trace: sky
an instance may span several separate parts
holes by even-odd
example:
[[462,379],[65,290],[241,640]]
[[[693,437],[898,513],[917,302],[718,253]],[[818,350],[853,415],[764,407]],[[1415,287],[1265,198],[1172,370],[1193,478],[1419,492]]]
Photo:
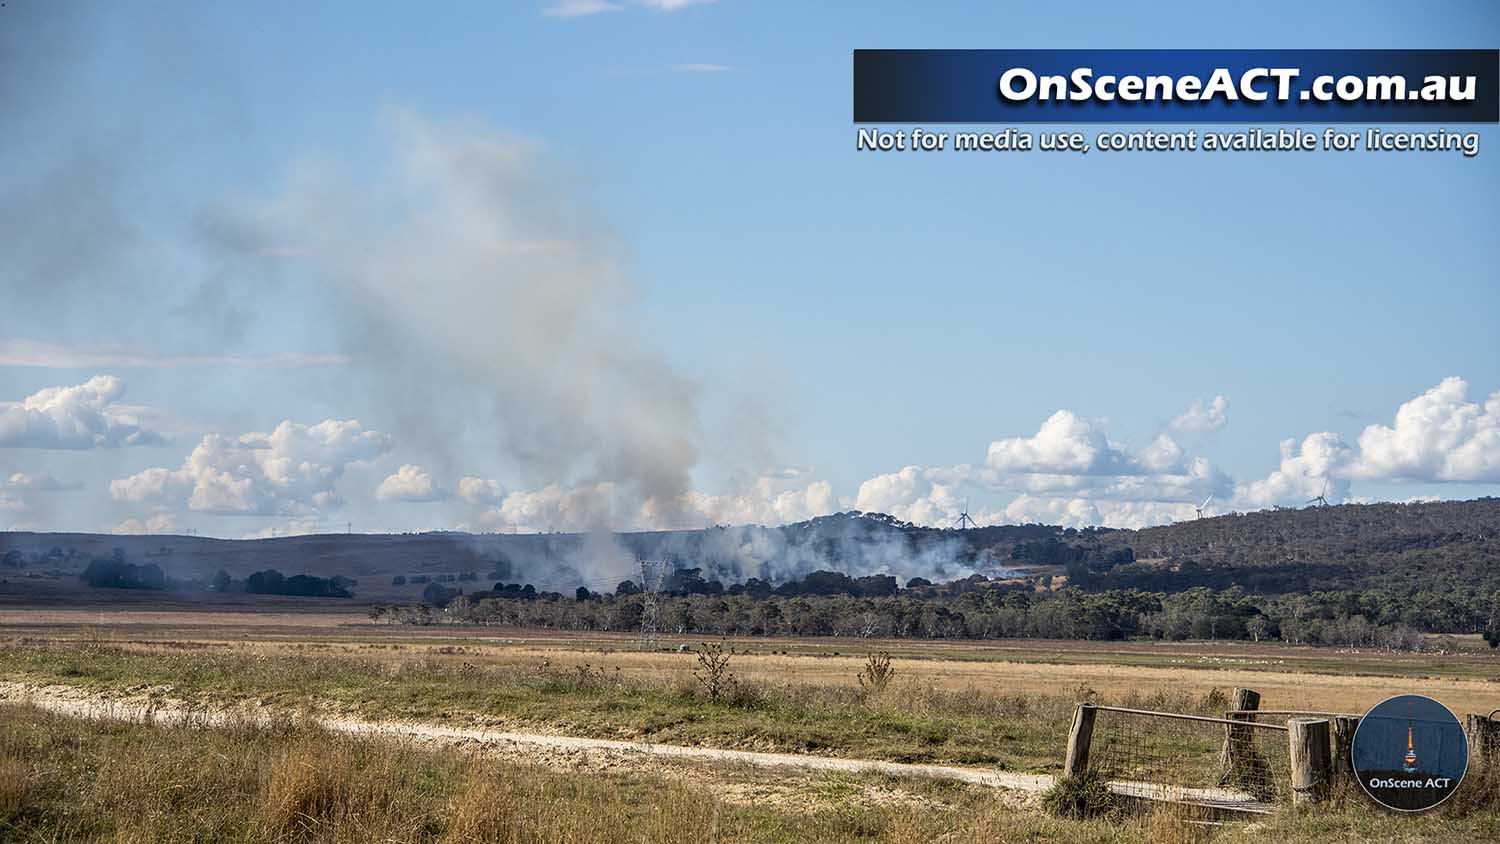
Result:
[[976,521],[1131,527],[1280,505],[1491,496],[1500,488],[1500,190],[1495,126],[1479,126],[1481,153],[1360,153],[880,155],[855,151],[850,56],[854,48],[1493,48],[1500,43],[1500,12],[1491,2],[1260,4],[1253,15],[1176,2],[1073,4],[1066,16],[1034,3],[787,3],[741,0],[553,0],[441,4],[119,4],[9,0],[0,10],[0,104],[8,115],[0,178],[0,529],[197,533],[229,537],[331,531],[631,529],[793,521],[853,508],[946,526],[966,507]]

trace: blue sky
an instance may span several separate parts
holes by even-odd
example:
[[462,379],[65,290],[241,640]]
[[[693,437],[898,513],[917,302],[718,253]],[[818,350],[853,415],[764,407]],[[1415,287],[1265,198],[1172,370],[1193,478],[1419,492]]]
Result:
[[1495,48],[1500,16],[1492,3],[1262,4],[1250,15],[1184,3],[1074,4],[1065,15],[1040,4],[525,3],[445,5],[439,12],[399,4],[55,4],[21,0],[0,9],[0,104],[13,114],[0,160],[0,216],[8,217],[0,342],[0,528],[197,530],[227,536],[333,527],[519,529],[786,520],[857,505],[942,524],[966,501],[983,519],[1131,525],[1185,518],[1212,492],[1211,512],[1303,502],[1328,484],[1333,501],[1493,495],[1500,473],[1500,364],[1495,127],[1484,126],[1479,157],[1442,153],[872,155],[856,153],[850,114],[850,52],[857,47],[1287,47]]

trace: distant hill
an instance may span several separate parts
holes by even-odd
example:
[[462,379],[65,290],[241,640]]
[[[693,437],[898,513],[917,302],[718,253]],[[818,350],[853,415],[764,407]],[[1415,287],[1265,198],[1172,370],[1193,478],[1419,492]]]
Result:
[[1395,584],[1471,590],[1500,588],[1500,498],[1459,502],[1347,505],[1220,516],[1141,530],[1071,529],[1042,525],[996,526],[961,531],[917,526],[881,514],[843,513],[778,527],[745,526],[621,534],[333,534],[250,540],[66,533],[0,532],[0,577],[10,570],[75,572],[118,548],[134,563],[153,563],[175,581],[205,582],[222,569],[238,580],[261,570],[357,579],[361,598],[389,593],[394,577],[464,576],[485,586],[497,581],[534,583],[539,589],[569,590],[578,585],[604,591],[637,573],[636,558],[670,559],[679,567],[701,568],[705,578],[731,583],[755,577],[779,583],[823,568],[859,575],[881,572],[942,582],[980,574],[992,577],[1067,577],[1067,582],[1092,590],[1135,588],[1172,592],[1203,585],[1277,594],[1324,589],[1376,589]]

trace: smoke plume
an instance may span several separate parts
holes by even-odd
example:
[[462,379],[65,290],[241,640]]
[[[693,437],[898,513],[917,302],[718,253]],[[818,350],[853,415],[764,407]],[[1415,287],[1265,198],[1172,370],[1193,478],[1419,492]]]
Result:
[[399,441],[419,440],[438,449],[451,433],[450,396],[422,399],[435,382],[494,403],[494,446],[537,480],[620,490],[637,503],[646,522],[662,526],[685,525],[691,474],[699,455],[697,386],[672,368],[649,340],[650,328],[614,240],[554,188],[537,144],[474,124],[437,122],[409,112],[393,112],[384,120],[392,141],[390,157],[371,172],[351,172],[326,162],[304,165],[276,198],[237,214],[243,248],[287,255],[349,300],[339,329],[394,406],[411,409],[395,432]]

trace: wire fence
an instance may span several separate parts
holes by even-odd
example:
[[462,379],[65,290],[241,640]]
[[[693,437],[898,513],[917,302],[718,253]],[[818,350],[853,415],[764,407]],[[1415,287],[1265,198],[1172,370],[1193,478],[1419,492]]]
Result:
[[1232,719],[1244,719],[1261,723],[1285,725],[1286,722],[1294,718],[1306,718],[1329,719],[1340,717],[1361,718],[1361,713],[1346,713],[1325,711],[1257,709],[1255,710],[1229,710],[1225,712],[1225,718]]
[[1287,727],[1241,717],[1219,718],[1099,706],[1094,725],[1089,765],[1127,790],[1155,799],[1225,803],[1242,802],[1271,802],[1291,797],[1291,779]]

